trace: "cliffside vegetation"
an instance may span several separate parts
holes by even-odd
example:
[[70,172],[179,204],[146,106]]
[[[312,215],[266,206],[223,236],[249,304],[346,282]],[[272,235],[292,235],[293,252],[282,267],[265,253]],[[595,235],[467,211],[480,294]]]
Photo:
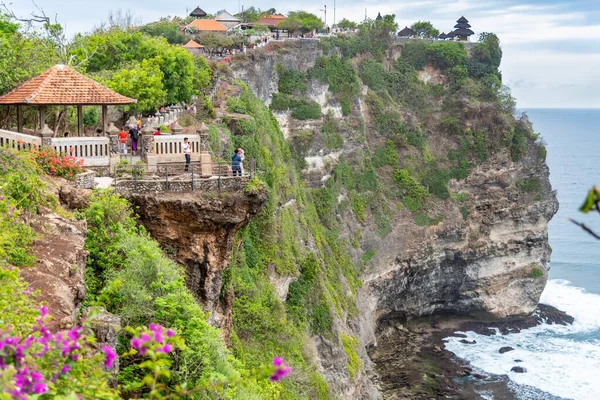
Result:
[[[321,40],[322,58],[304,72],[277,63],[278,88],[268,108],[241,81],[233,81],[225,67],[218,68],[226,84],[239,86],[239,96],[228,99],[222,110],[248,116],[234,135],[226,126],[227,119],[209,121],[209,148],[216,159],[228,159],[234,147],[244,147],[247,158],[256,160],[260,175],[247,188],[248,192],[265,184],[270,195],[263,211],[236,235],[229,264],[223,273],[222,297],[234,289],[233,326],[228,349],[216,328],[210,327],[203,311],[185,285],[182,270],[137,223],[131,205],[110,191],[93,192],[88,207],[76,214],[87,223],[86,307],[101,306],[120,317],[124,325],[148,328],[120,332],[117,353],[122,356],[116,381],[122,397],[160,396],[189,389],[193,398],[244,398],[322,399],[349,396],[356,381],[365,390],[364,352],[353,329],[359,317],[357,294],[361,287],[361,277],[377,253],[376,244],[394,230],[396,222],[407,218],[416,230],[439,224],[452,212],[469,221],[468,194],[453,191],[451,182],[467,179],[475,167],[494,162],[517,162],[533,155],[543,163],[545,153],[525,116],[515,120],[515,102],[501,83],[499,39],[493,34],[483,34],[477,44],[467,49],[463,43],[414,41],[393,44],[390,33],[396,30],[393,16],[385,16],[382,21],[361,25],[359,33]],[[98,49],[94,54],[72,53],[81,60],[81,69],[119,91],[140,99],[131,111],[149,111],[164,103],[186,101],[208,84],[211,71],[205,62],[162,40],[137,32],[114,29],[76,38],[82,49]],[[63,214],[52,194],[45,190],[44,173],[31,158],[0,148],[0,272],[0,319],[21,334],[32,330],[39,313],[12,266],[27,267],[34,262],[27,250],[33,233],[23,216],[47,207]],[[132,340],[149,331],[151,323],[173,329],[185,344],[175,345],[148,364]],[[106,384],[108,377],[99,364],[102,357],[86,355],[72,365],[92,372],[72,388],[58,379],[57,390],[84,391],[86,387],[100,388],[108,399],[118,394]],[[294,369],[289,378],[277,384],[260,372],[280,355]],[[272,111],[288,112],[292,121],[306,124],[286,140]],[[39,43],[5,24],[0,39],[16,45],[34,46]],[[322,163],[319,184],[309,179],[310,168],[305,157],[334,153],[338,155]],[[308,91],[316,83],[328,86],[328,102],[320,104]],[[516,186],[534,196],[541,186],[534,178],[523,178]],[[29,76],[57,59],[53,54],[20,73]],[[147,374],[147,365],[165,373]],[[10,76],[6,82],[21,81],[25,76]],[[8,382],[14,378],[14,371],[1,377]],[[152,394],[157,382],[161,392]]]

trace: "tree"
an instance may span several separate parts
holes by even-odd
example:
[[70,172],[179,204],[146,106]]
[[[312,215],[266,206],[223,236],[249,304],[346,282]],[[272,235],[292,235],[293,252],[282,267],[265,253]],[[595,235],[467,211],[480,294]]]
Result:
[[350,21],[344,18],[336,24],[336,27],[342,29],[347,30],[352,29],[356,29],[358,26],[358,24],[352,21]]
[[288,19],[295,20],[299,22],[300,26],[299,30],[303,33],[307,33],[315,31],[324,27],[324,25],[320,18],[313,14],[303,11],[293,11],[288,14]]
[[158,37],[163,37],[171,44],[183,44],[185,41],[185,36],[182,34],[180,26],[176,21],[170,20],[159,21],[150,23],[140,27],[140,31],[151,36]]
[[239,13],[235,14],[236,17],[241,19],[245,22],[254,22],[267,15],[271,15],[276,14],[276,8],[271,8],[262,12],[259,8],[252,6]]
[[288,35],[292,35],[293,33],[301,31],[302,24],[301,23],[297,18],[286,18],[288,19],[282,21],[278,23],[277,28],[281,30],[284,30],[288,32]]
[[138,99],[136,104],[123,106],[124,112],[143,113],[150,113],[156,110],[159,105],[166,104],[168,96],[163,84],[164,73],[161,70],[161,61],[160,56],[152,59],[147,59],[135,64],[129,69],[123,69],[112,76],[111,79],[105,82],[108,87],[125,96]]
[[440,31],[433,26],[430,21],[418,21],[411,26],[411,29],[416,32],[416,35],[421,38],[435,39],[440,35]]
[[206,51],[208,51],[211,55],[216,53],[222,56],[224,52],[229,50],[233,48],[235,44],[234,38],[225,34],[213,32],[203,32],[196,36],[197,42],[203,45]]
[[19,25],[10,21],[10,17],[6,14],[0,13],[0,35],[3,34],[16,34],[19,27]]

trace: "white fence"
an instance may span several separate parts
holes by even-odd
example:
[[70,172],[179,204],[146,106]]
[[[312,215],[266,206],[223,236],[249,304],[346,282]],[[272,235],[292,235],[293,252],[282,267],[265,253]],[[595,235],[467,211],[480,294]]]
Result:
[[31,148],[33,146],[41,146],[42,142],[41,138],[39,137],[26,134],[3,130],[0,130],[0,146],[10,146],[19,149]]
[[110,141],[108,137],[74,137],[72,138],[53,138],[51,141],[51,145],[57,152],[74,156],[78,158],[84,159],[84,166],[106,166],[110,165],[110,148],[109,143]]
[[[154,136],[154,153],[148,155],[148,164],[164,163],[169,162],[179,162],[185,158],[182,147],[184,138],[187,137],[191,147],[191,155],[192,161],[200,161],[201,143],[199,134],[180,134],[178,135],[160,135]],[[157,162],[150,162],[150,158],[155,159]]]

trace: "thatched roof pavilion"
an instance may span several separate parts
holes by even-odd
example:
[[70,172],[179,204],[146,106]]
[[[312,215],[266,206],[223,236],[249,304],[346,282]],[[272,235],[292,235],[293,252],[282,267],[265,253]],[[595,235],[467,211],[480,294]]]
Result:
[[438,39],[443,40],[444,40],[448,39],[448,35],[446,35],[443,31],[438,37]]
[[136,103],[137,100],[119,94],[67,66],[59,64],[52,67],[41,74],[25,82],[9,93],[0,97],[0,105],[15,105],[17,109],[17,123],[18,131],[22,132],[23,125],[22,110],[23,105],[39,107],[40,116],[40,128],[43,129],[45,122],[45,106],[58,105],[65,105],[77,106],[78,114],[78,133],[82,133],[83,129],[82,106],[102,106],[102,119],[104,131],[106,133],[106,114],[108,105],[124,105]]
[[398,36],[401,37],[412,37],[416,35],[416,32],[410,28],[406,27],[405,28],[398,32]]
[[206,17],[207,15],[208,14],[204,11],[198,6],[190,13],[190,17],[191,16],[197,19],[200,18]]

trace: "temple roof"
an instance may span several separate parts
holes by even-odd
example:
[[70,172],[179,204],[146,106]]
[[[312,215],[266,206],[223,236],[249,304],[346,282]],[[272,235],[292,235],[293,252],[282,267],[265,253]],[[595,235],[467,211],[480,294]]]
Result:
[[398,32],[398,36],[400,36],[407,37],[416,35],[416,32],[410,28],[406,27],[405,28]]
[[376,18],[376,20],[383,20],[383,18],[379,12]]
[[205,12],[198,6],[190,13],[190,16],[197,17],[203,17],[207,16],[207,13]]
[[460,16],[462,17],[458,20],[457,19],[457,23],[462,24],[467,24],[469,22],[464,16]]
[[468,36],[466,37],[473,35],[474,33],[472,30],[468,29],[456,29],[456,30],[449,33],[448,36],[450,38],[458,36]]
[[447,39],[448,37],[448,35],[447,35],[443,32],[437,37],[440,39]]
[[52,67],[41,74],[27,81],[12,91],[0,98],[0,105],[16,105],[20,104],[29,105],[122,105],[136,103],[138,100],[121,95],[76,71],[64,65],[59,64]]

